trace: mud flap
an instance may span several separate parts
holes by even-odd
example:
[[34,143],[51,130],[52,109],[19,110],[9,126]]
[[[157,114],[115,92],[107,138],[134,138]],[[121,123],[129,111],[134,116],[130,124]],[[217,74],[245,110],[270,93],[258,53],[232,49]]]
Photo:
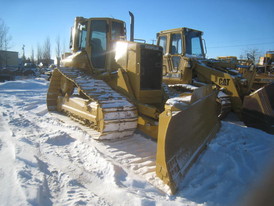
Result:
[[271,134],[274,134],[274,82],[261,88],[257,90],[248,96],[247,95],[244,99],[242,113],[242,118],[246,126],[257,128],[265,131]]
[[190,104],[176,111],[166,107],[165,111],[159,116],[159,128],[157,148],[156,167],[156,175],[160,178],[170,187],[172,193],[175,193],[181,180],[191,166],[199,156],[200,153],[205,149],[206,145],[216,134],[220,126],[220,122],[217,116],[216,92],[208,91],[206,92],[202,91],[202,96],[198,97],[195,93]]

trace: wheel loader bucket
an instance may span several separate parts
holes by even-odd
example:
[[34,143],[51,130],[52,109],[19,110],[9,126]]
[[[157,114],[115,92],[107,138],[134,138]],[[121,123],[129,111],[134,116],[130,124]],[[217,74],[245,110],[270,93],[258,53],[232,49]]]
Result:
[[165,111],[160,114],[159,121],[159,126],[156,163],[156,175],[160,178],[169,186],[173,195],[176,191],[180,181],[194,162],[205,148],[207,143],[215,136],[220,126],[220,122],[217,116],[217,107],[216,98],[217,94],[207,87],[208,88],[197,89],[192,96],[192,99],[189,105],[177,107],[177,109],[170,108],[166,105]]
[[244,99],[242,113],[242,118],[246,126],[253,127],[263,130],[271,134],[274,134],[274,82],[272,83],[267,85],[257,90],[248,96],[247,95]]

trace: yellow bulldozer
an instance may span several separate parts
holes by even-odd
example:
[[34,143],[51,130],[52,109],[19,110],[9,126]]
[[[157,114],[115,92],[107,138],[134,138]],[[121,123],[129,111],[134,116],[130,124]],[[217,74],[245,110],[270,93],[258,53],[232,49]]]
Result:
[[[175,193],[181,179],[203,150],[208,142],[214,137],[220,126],[220,122],[217,116],[216,91],[212,90],[212,86],[205,86],[197,89],[191,93],[183,94],[175,97],[165,91],[162,84],[162,47],[138,42],[134,42],[133,26],[131,28],[130,41],[126,41],[126,30],[124,21],[111,18],[90,18],[76,17],[71,34],[70,46],[72,51],[71,55],[61,61],[61,66],[53,71],[47,95],[47,108],[52,113],[63,114],[97,131],[98,135],[92,137],[100,140],[119,139],[132,136],[136,129],[155,139],[157,143],[157,150],[155,166],[155,173],[170,189],[171,193]],[[135,20],[130,12],[131,17],[132,25]]]
[[267,51],[264,57],[260,57],[258,64],[256,66],[256,71],[257,69],[256,75],[254,81],[253,88],[254,88],[258,89],[270,83],[274,82],[274,51]]
[[[220,92],[217,99],[221,108],[220,115],[218,116],[223,117],[230,109],[230,104],[232,110],[240,115],[246,125],[259,128],[273,134],[274,132],[274,96],[274,83],[267,85],[259,90],[252,92],[252,87],[256,72],[256,69],[254,65],[249,65],[244,76],[240,73],[238,69],[239,66],[233,62],[205,58],[205,48],[202,37],[203,32],[188,28],[182,27],[184,28],[173,29],[162,31],[157,34],[157,45],[162,46],[163,48],[163,81],[171,88],[178,90],[184,90],[190,85],[199,86],[207,84],[214,84]],[[246,67],[248,65],[241,65]]]

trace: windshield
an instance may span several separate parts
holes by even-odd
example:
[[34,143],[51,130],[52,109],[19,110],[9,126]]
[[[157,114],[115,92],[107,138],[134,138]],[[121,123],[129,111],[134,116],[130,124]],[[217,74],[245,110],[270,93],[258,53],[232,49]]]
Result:
[[91,42],[92,54],[91,52],[92,63],[95,68],[103,68],[105,67],[105,63],[107,46],[107,22],[104,20],[93,20],[91,23],[91,37],[90,35]]
[[186,34],[186,55],[192,55],[202,58],[204,58],[204,54],[203,49],[201,38],[201,32],[195,31],[188,31]]

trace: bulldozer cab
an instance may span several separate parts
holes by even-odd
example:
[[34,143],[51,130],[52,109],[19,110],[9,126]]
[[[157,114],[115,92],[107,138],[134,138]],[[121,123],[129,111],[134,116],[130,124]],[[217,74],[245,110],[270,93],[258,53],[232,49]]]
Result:
[[205,59],[205,54],[203,45],[202,40],[202,32],[200,31],[187,28],[183,27],[183,28],[174,29],[162,31],[157,34],[157,45],[162,46],[163,48],[163,72],[164,76],[176,77],[181,79],[182,81],[184,78],[187,84],[189,80],[189,76],[191,71],[186,69],[189,66],[187,61],[183,60],[188,57],[201,59]]
[[95,70],[92,72],[104,72],[111,69],[111,64],[114,56],[113,49],[114,51],[115,42],[118,40],[122,40],[126,39],[126,34],[125,23],[120,20],[108,18],[91,18],[87,19],[82,17],[76,17],[73,29],[72,29],[70,46],[74,54],[80,51],[84,51],[87,55],[92,69]]

